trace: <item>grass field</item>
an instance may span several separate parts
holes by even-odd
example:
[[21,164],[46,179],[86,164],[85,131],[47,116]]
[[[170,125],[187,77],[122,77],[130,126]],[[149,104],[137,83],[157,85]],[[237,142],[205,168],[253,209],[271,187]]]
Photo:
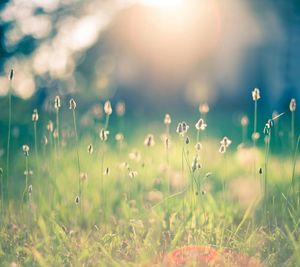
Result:
[[[162,115],[161,125],[145,136],[142,127],[135,129],[125,129],[126,123],[121,105],[112,109],[108,102],[103,106],[105,115],[100,122],[95,122],[87,134],[77,134],[83,126],[78,122],[80,115],[76,113],[80,101],[70,101],[69,120],[62,119],[60,112],[60,98],[53,101],[52,124],[41,120],[37,111],[32,114],[32,142],[13,151],[8,144],[9,157],[2,156],[0,160],[1,176],[0,266],[163,266],[164,255],[177,248],[194,245],[209,246],[217,250],[228,249],[254,257],[262,262],[263,266],[300,266],[300,236],[299,159],[297,167],[297,153],[299,142],[295,133],[294,112],[293,108],[278,118],[274,116],[263,129],[254,130],[260,133],[261,146],[248,137],[256,127],[256,123],[244,117],[240,129],[243,141],[232,139],[230,130],[225,138],[218,139],[207,134],[211,121],[205,119],[207,110],[195,111],[203,120],[179,124],[176,118]],[[117,135],[118,129],[109,119],[117,113],[119,117],[114,122],[123,120],[125,137],[121,134]],[[281,130],[279,121],[286,121],[291,128]],[[277,147],[281,139],[287,146],[283,152]],[[230,263],[221,266],[236,266]],[[253,97],[255,107],[258,100]]]

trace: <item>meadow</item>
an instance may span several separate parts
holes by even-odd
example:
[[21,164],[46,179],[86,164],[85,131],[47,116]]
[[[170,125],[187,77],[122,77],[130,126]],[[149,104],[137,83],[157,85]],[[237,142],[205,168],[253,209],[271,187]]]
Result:
[[[8,97],[8,127],[0,132],[5,132],[6,153],[0,158],[1,178],[0,266],[230,266],[300,266],[300,201],[299,197],[300,177],[299,161],[297,157],[300,138],[296,132],[296,101],[292,99],[290,105],[283,113],[271,115],[263,130],[257,126],[261,110],[259,89],[249,91],[249,101],[253,101],[253,114],[242,115],[239,126],[234,126],[240,134],[239,141],[233,138],[229,129],[227,136],[211,136],[208,132],[211,124],[218,124],[209,117],[211,107],[202,103],[193,115],[197,120],[180,121],[171,114],[162,114],[155,124],[144,120],[136,129],[126,116],[126,102],[111,103],[100,99],[98,104],[85,118],[79,113],[80,99],[54,97],[51,102],[51,111],[40,116],[42,108],[38,107],[28,115],[31,133],[19,133],[30,136],[31,141],[13,150],[11,138],[11,116],[14,111],[10,93]],[[238,255],[252,256],[252,263],[241,264],[236,258],[219,261],[173,263],[167,260],[166,255],[177,248],[197,246],[215,249],[222,257],[229,250]],[[64,106],[67,111],[63,115],[60,109]]]

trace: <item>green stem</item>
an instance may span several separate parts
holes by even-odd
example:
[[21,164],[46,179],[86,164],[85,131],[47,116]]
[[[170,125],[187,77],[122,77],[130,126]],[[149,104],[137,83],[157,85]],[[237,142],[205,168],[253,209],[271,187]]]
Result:
[[294,157],[293,162],[292,177],[292,187],[294,193],[295,179],[295,172],[297,159],[297,155],[299,147],[300,139],[300,134],[299,134],[296,146]]
[[8,129],[7,146],[7,150],[6,167],[6,182],[7,198],[9,198],[9,169],[10,149],[11,131],[11,126],[12,108],[12,101],[11,88],[11,84],[10,86],[8,96],[9,104],[9,108],[8,125]]
[[82,203],[81,194],[82,194],[81,185],[80,172],[81,174],[80,165],[79,153],[78,146],[78,134],[77,130],[76,119],[75,111],[74,109],[72,110],[73,116],[73,120],[75,133],[76,145],[77,162],[78,170],[78,194],[80,201],[80,207],[82,207]]
[[57,136],[58,142],[58,149],[60,145],[60,131],[59,116],[59,111],[60,110],[56,109],[56,125],[58,137]]
[[295,115],[293,110],[292,114],[291,125],[291,141],[292,153],[294,150],[294,144],[295,128]]
[[35,151],[36,164],[37,168],[37,173],[39,176],[39,170],[38,155],[37,140],[37,123],[38,122],[34,121],[34,135]]

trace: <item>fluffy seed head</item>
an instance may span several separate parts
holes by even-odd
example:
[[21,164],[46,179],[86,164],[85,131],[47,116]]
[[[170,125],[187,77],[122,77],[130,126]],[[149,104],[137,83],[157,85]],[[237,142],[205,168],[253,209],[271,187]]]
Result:
[[71,110],[75,110],[77,105],[74,99],[72,97],[69,102],[69,109]]
[[110,174],[110,169],[108,167],[105,169],[103,174],[107,176]]
[[293,98],[292,98],[289,105],[289,108],[291,112],[295,112],[296,108],[296,100]]
[[202,103],[204,104],[200,104],[199,107],[199,111],[201,114],[205,114],[209,112],[209,105],[206,103]]
[[187,122],[182,121],[184,122],[181,122],[178,124],[176,132],[180,135],[183,136],[186,134],[189,128],[189,126],[185,123]]
[[85,172],[81,172],[80,174],[80,178],[82,181],[86,181],[88,177],[88,174]]
[[110,101],[109,100],[105,102],[104,107],[104,111],[106,115],[111,115],[112,113],[112,109]]
[[54,104],[54,108],[57,110],[59,110],[61,106],[61,101],[59,96],[57,96],[59,95],[55,96]]
[[46,145],[48,144],[48,140],[47,136],[44,135],[43,138],[42,142],[45,146]]
[[155,143],[153,134],[148,134],[144,141],[144,145],[149,147],[154,146]]
[[136,177],[138,175],[137,171],[129,171],[129,177],[132,178]]
[[37,122],[39,118],[39,117],[37,109],[34,109],[32,115],[32,120],[33,122]]
[[122,116],[124,116],[126,109],[125,103],[123,102],[118,102],[116,105],[116,114],[121,117]]
[[168,114],[166,114],[164,120],[164,124],[166,125],[170,125],[171,123],[171,116]]
[[258,88],[254,88],[253,92],[252,90],[252,95],[253,101],[258,101],[260,98],[260,92]]
[[252,134],[252,140],[258,140],[260,138],[260,134],[257,132],[256,132]]
[[118,142],[122,142],[124,139],[124,135],[121,133],[117,133],[115,136],[115,140]]
[[29,151],[30,149],[28,145],[26,144],[22,146],[22,149],[25,156],[28,156],[29,155]]
[[46,127],[49,132],[53,132],[54,126],[52,121],[50,120],[49,119],[47,126]]
[[77,196],[75,198],[75,203],[77,206],[80,202],[80,198],[81,197]]
[[101,141],[107,141],[109,133],[110,132],[102,128],[100,131],[100,132],[99,136]]
[[204,120],[200,118],[196,124],[195,125],[196,129],[199,130],[203,130],[201,131],[205,130],[206,126],[207,128],[207,125]]
[[220,141],[220,144],[226,148],[228,148],[232,142],[229,138],[225,136],[226,137],[222,137],[224,138]]
[[226,152],[226,147],[223,145],[221,145],[219,149],[219,152],[223,154]]
[[241,125],[245,127],[246,126],[249,124],[249,120],[247,116],[245,114],[241,119]]
[[58,139],[59,133],[58,135],[58,130],[56,129],[54,129],[53,134],[54,139]]
[[30,184],[28,188],[28,193],[31,194],[32,194],[33,188],[32,184],[31,186]]

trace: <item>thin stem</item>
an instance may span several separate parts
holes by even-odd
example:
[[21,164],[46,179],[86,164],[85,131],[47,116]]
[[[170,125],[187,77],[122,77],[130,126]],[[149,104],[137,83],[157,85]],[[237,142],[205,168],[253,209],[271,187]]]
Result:
[[23,192],[23,196],[22,199],[24,203],[26,199],[26,194],[28,190],[28,178],[29,174],[28,161],[28,156],[29,155],[25,156],[25,188]]
[[38,157],[37,141],[37,123],[38,122],[34,121],[34,137],[35,149],[35,153],[36,163],[38,171],[38,175],[39,174],[39,170]]
[[268,196],[268,167],[269,153],[270,149],[271,133],[271,129],[270,132],[268,136],[266,136],[267,138],[265,145],[265,173],[264,178],[265,176],[264,183],[264,194],[265,212],[266,217],[268,212],[267,208]]
[[292,111],[291,126],[291,141],[292,153],[294,150],[294,143],[295,127],[295,116],[294,111]]
[[297,155],[299,147],[300,140],[300,136],[299,134],[298,138],[295,151],[293,162],[292,175],[292,180],[291,178],[292,184],[292,188],[294,193],[295,179],[295,172],[297,159]]
[[56,122],[57,134],[58,144],[58,148],[60,145],[60,131],[59,116],[59,109],[56,109]]
[[81,173],[80,168],[80,163],[78,147],[78,134],[77,130],[76,119],[75,111],[74,109],[72,110],[73,116],[73,120],[75,133],[76,145],[77,162],[78,170],[78,191],[79,195],[78,193],[80,199],[80,203],[82,203],[81,196],[81,186],[80,171]]
[[0,175],[1,189],[1,210],[3,214],[3,209],[4,205],[3,203],[4,199],[4,195],[2,194],[4,194],[3,181],[3,177],[2,168],[0,171],[1,172]]
[[8,128],[7,145],[7,150],[6,167],[6,180],[7,194],[7,198],[9,198],[9,169],[10,149],[11,131],[11,126],[12,108],[12,101],[11,88],[11,84],[9,90],[8,94],[9,106],[8,124]]
[[109,120],[110,116],[108,113],[106,116],[106,120],[104,129],[107,130],[109,124]]

